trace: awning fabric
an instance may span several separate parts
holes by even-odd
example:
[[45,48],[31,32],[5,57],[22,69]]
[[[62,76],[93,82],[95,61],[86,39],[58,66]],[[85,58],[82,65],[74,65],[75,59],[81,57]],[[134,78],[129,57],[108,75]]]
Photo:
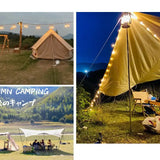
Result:
[[[128,30],[129,51],[130,57],[130,82],[132,88],[137,84],[155,80],[160,79],[160,17],[152,16],[147,14],[139,13],[134,13],[137,18],[138,19],[132,18],[130,27]],[[109,63],[103,78],[100,86],[99,91],[106,95],[111,96],[116,96],[128,91],[128,84],[127,51],[127,46],[126,29],[121,27],[112,53],[110,59]]]
[[49,130],[36,130],[24,129],[20,128],[20,130],[24,133],[25,137],[33,136],[38,135],[51,135],[59,137],[61,137],[62,133],[64,129]]

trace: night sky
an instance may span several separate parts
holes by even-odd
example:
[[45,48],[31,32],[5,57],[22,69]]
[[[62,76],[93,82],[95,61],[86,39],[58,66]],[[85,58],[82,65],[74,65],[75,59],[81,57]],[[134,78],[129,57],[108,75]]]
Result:
[[[118,12],[78,12],[77,15],[77,64],[82,63],[92,63],[101,48],[109,35],[116,24],[122,13]],[[112,49],[111,44],[114,43],[118,34],[118,30],[120,27],[120,25],[118,25],[107,44],[102,52],[96,61],[96,63],[108,63]],[[148,14],[150,14],[155,15],[160,17],[160,12],[148,12]]]

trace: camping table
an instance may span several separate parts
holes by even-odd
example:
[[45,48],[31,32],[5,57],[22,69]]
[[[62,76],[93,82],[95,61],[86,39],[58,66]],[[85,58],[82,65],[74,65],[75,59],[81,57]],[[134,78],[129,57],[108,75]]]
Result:
[[159,102],[152,100],[144,100],[146,101],[144,102],[149,104],[158,106],[160,109],[160,102]]

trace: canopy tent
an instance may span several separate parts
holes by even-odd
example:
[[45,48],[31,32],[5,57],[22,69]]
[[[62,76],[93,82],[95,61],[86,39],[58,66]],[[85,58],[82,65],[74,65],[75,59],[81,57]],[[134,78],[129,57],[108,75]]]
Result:
[[20,130],[24,133],[25,137],[33,136],[38,135],[52,135],[60,138],[64,129],[49,130],[36,130],[24,129],[20,128]]
[[[129,44],[130,64],[130,82],[131,88],[137,84],[155,80],[160,79],[160,17],[152,16],[147,14],[139,13],[133,13],[132,16],[130,28],[128,28],[128,40]],[[104,94],[110,96],[116,96],[128,91],[128,72],[127,63],[128,65],[127,58],[127,44],[126,29],[121,27],[112,53],[105,73],[100,85],[99,91]]]
[[72,58],[72,55],[73,49],[62,37],[57,34],[54,30],[50,29],[31,47],[32,49],[32,54],[35,58],[48,59],[59,59],[61,60],[68,59]]
[[18,145],[15,143],[14,139],[10,136],[9,132],[3,132],[5,133],[0,133],[0,135],[6,135],[8,139],[8,145],[7,150],[10,151],[18,151],[19,149]]

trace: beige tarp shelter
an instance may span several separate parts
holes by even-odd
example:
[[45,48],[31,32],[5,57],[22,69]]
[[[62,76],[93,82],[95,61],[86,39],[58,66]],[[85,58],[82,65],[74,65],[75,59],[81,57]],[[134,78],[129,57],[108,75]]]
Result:
[[[131,88],[138,84],[159,79],[160,79],[160,17],[153,16],[148,14],[138,13],[133,13],[130,27],[128,30],[129,51],[130,57],[130,80]],[[99,91],[104,94],[110,96],[116,96],[128,91],[128,83],[127,52],[127,48],[126,29],[121,27],[112,53],[110,59],[109,63],[103,78],[100,85]]]
[[35,58],[48,59],[59,59],[61,60],[68,59],[72,58],[73,50],[73,49],[62,37],[57,34],[54,30],[51,29],[43,35],[31,48],[32,48],[32,54]]
[[57,137],[61,137],[62,135],[62,131],[63,133],[64,129],[60,129],[50,130],[38,130],[24,129],[20,128],[20,130],[24,133],[25,137],[33,136],[40,135],[52,135]]

